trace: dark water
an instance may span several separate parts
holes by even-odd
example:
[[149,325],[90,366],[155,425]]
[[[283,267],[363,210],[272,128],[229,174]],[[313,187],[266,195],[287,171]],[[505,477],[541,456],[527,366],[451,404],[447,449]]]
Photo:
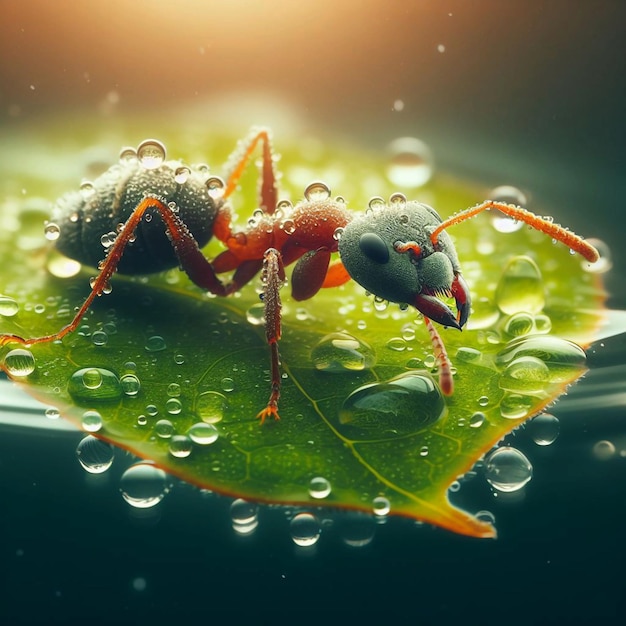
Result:
[[[554,445],[539,448],[524,430],[511,441],[530,458],[535,472],[521,498],[494,498],[481,477],[463,485],[453,501],[472,510],[489,509],[496,517],[498,540],[472,540],[394,517],[380,526],[334,512],[319,513],[327,522],[318,543],[307,549],[293,544],[285,509],[261,507],[257,531],[244,537],[233,530],[228,499],[205,494],[178,481],[156,509],[134,510],[119,496],[120,475],[134,460],[118,450],[111,470],[96,477],[84,472],[74,454],[82,433],[54,428],[0,380],[0,624],[64,623],[316,624],[325,622],[375,624],[622,624],[626,618],[624,523],[626,516],[626,381],[622,346],[617,346],[612,367],[597,367],[552,409],[562,428]],[[245,15],[220,14],[220,4],[211,5],[212,15],[190,20],[199,5],[183,2],[189,36],[173,40],[166,29],[139,34],[127,25],[153,19],[157,11],[123,20],[118,16],[130,6],[107,2],[110,28],[105,33],[98,1],[53,28],[47,15],[0,3],[8,19],[2,20],[0,69],[3,134],[48,111],[97,106],[108,92],[118,92],[124,106],[158,111],[161,104],[247,89],[278,92],[307,114],[311,124],[372,147],[403,134],[420,135],[435,148],[442,166],[488,183],[512,183],[532,191],[538,202],[565,208],[572,229],[607,241],[616,264],[607,278],[611,308],[626,310],[624,235],[624,133],[625,87],[621,68],[626,57],[623,35],[626,5],[618,2],[573,2],[447,3],[372,3],[370,8],[306,2],[288,12],[294,23],[282,22],[279,13],[253,14],[257,26],[247,24]],[[616,452],[603,461],[593,452],[598,441],[612,441]],[[127,41],[156,55],[157,63],[140,56]],[[200,49],[212,62],[199,68],[194,65]],[[193,21],[222,26],[195,29]],[[396,100],[403,100],[403,111],[391,111]],[[613,331],[625,331],[622,318]]]

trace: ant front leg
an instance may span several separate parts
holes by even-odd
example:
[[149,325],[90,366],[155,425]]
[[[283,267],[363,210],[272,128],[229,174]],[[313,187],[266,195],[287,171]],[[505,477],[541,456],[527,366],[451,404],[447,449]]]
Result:
[[278,401],[280,397],[281,378],[278,342],[281,336],[281,311],[282,305],[279,292],[285,280],[285,274],[281,254],[275,248],[269,248],[264,255],[262,276],[265,325],[266,338],[271,350],[271,392],[267,405],[257,416],[263,425],[266,418],[271,416],[276,420],[280,419],[278,412]]
[[454,215],[441,223],[430,235],[433,245],[437,246],[439,234],[449,227],[472,217],[486,210],[495,209],[514,219],[523,221],[532,227],[565,244],[572,250],[578,253],[590,262],[595,263],[599,258],[599,253],[594,247],[575,234],[550,221],[542,218],[520,207],[494,201],[485,201],[485,202]]
[[223,296],[227,294],[226,288],[217,277],[211,265],[201,252],[196,241],[187,227],[162,199],[155,196],[146,196],[136,207],[108,251],[106,257],[98,266],[99,274],[90,281],[91,291],[71,322],[56,333],[36,338],[25,339],[15,335],[0,335],[0,346],[13,342],[29,345],[58,341],[76,329],[97,296],[110,292],[110,279],[115,272],[126,247],[133,239],[135,230],[147,210],[154,207],[164,222],[173,247],[182,267],[194,283],[217,295]]

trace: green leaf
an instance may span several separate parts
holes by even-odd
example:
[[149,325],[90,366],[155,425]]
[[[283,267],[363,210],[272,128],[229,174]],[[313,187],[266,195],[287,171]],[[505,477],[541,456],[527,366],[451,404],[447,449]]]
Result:
[[[505,234],[494,228],[491,215],[484,214],[451,229],[474,304],[469,326],[462,332],[440,329],[455,370],[455,395],[446,398],[439,393],[432,346],[418,312],[376,303],[355,283],[328,290],[303,303],[295,303],[283,289],[283,337],[279,345],[284,376],[279,421],[260,425],[255,416],[265,405],[269,392],[269,353],[264,336],[256,283],[227,299],[208,297],[177,269],[147,278],[114,277],[112,294],[99,298],[77,331],[58,342],[23,347],[11,342],[0,349],[1,368],[25,389],[82,428],[146,458],[186,480],[215,491],[266,502],[318,504],[371,511],[374,498],[382,495],[390,501],[391,512],[439,525],[456,532],[483,537],[495,536],[492,526],[449,504],[447,488],[503,437],[553,401],[586,370],[582,346],[592,340],[601,320],[603,295],[598,276],[563,246],[526,227]],[[44,240],[42,224],[49,207],[31,194],[25,199],[9,193],[1,213],[0,332],[29,338],[50,334],[67,324],[88,293],[88,278],[96,271],[71,265]],[[326,177],[357,211],[366,208],[368,194],[387,195],[394,190],[384,176],[386,164],[378,158],[333,146],[326,151],[318,146],[311,158],[299,145],[287,146],[280,140],[285,191],[296,201],[309,180]],[[487,194],[439,174],[425,187],[406,195],[431,203],[444,217],[478,202]],[[236,201],[242,222],[255,206],[254,171],[247,173]],[[310,481],[321,476],[331,484],[330,493],[319,499],[310,495]],[[49,172],[22,174],[30,190],[44,190]],[[221,163],[230,138],[213,139],[214,149],[203,157]],[[169,148],[185,157],[198,150],[172,141]],[[211,242],[207,254],[214,256],[220,247]]]

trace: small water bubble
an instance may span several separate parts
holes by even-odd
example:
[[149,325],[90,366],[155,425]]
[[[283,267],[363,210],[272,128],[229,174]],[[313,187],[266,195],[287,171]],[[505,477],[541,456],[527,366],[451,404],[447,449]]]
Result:
[[401,337],[395,337],[388,340],[386,344],[386,347],[391,350],[398,352],[406,350],[407,346],[405,340]]
[[381,517],[386,516],[390,513],[391,505],[389,499],[383,496],[378,496],[373,499],[372,503],[372,507],[374,515]]
[[182,354],[177,354],[174,356],[174,360],[175,364],[180,365],[184,364],[185,362],[185,356]]
[[46,239],[50,241],[55,241],[59,239],[61,232],[60,227],[56,223],[50,222],[46,222],[44,229],[44,234]]
[[165,472],[148,462],[140,462],[133,465],[124,472],[120,480],[120,487],[122,496],[127,503],[136,508],[150,508],[161,502],[167,493],[168,489],[167,476]]
[[287,235],[291,235],[295,232],[296,228],[296,226],[294,220],[290,219],[285,219],[280,223],[280,227]]
[[317,476],[310,480],[309,487],[309,494],[312,498],[317,499],[323,499],[329,496],[331,492],[331,487],[330,483],[326,478]]
[[248,534],[254,531],[258,525],[258,504],[239,498],[232,502],[230,508],[230,512],[233,529],[240,534]]
[[386,171],[387,178],[392,184],[407,188],[416,188],[425,185],[431,178],[434,170],[433,157],[429,147],[421,140],[411,137],[403,137],[395,140],[388,146],[389,162]]
[[486,419],[486,415],[482,412],[474,412],[470,419],[469,423],[470,427],[475,428],[479,428],[484,424]]
[[206,182],[206,186],[210,197],[214,199],[221,198],[224,192],[225,186],[224,180],[217,176],[213,176],[208,178]]
[[512,492],[520,489],[532,479],[532,465],[525,455],[517,449],[510,447],[503,447],[497,449],[488,456],[485,462],[485,476],[490,485],[495,489],[502,492]]
[[89,435],[80,440],[75,453],[82,467],[88,472],[94,474],[100,474],[108,470],[112,465],[114,458],[114,449],[112,445],[93,436]]
[[[492,189],[487,195],[492,201],[524,207],[528,204],[527,196],[519,188],[509,185],[503,185]],[[518,231],[524,226],[524,222],[510,217],[498,211],[492,211],[491,219],[493,227],[500,233],[510,233]]]
[[482,510],[475,513],[475,518],[480,521],[488,523],[494,525],[496,520],[494,514],[490,511],[486,510]]
[[60,417],[60,413],[58,409],[54,407],[50,407],[46,409],[44,413],[46,418],[55,420],[59,418]]
[[342,227],[337,227],[333,233],[333,239],[338,242],[341,238],[344,232],[344,228]]
[[456,353],[456,358],[461,361],[469,363],[474,362],[480,361],[482,354],[479,350],[469,347],[460,347]]
[[511,337],[515,337],[528,334],[535,330],[535,321],[532,315],[526,312],[519,312],[509,317],[506,322],[504,328],[504,332]]
[[154,417],[158,415],[159,411],[157,406],[153,404],[150,404],[145,407],[146,412],[149,416]]
[[558,437],[560,426],[559,420],[554,415],[547,413],[542,413],[531,420],[527,426],[527,430],[536,444],[542,446],[547,446],[552,444]]
[[314,181],[307,186],[304,192],[304,195],[307,201],[311,202],[325,200],[331,197],[331,191],[329,187],[324,182],[318,181]]
[[139,378],[134,374],[124,374],[120,379],[120,383],[123,393],[128,396],[132,397],[137,396],[141,388],[141,384]]
[[341,520],[341,525],[340,532],[344,543],[348,546],[355,548],[361,548],[370,544],[374,538],[377,524],[375,518],[371,515],[355,512],[351,512],[344,515]]
[[191,173],[189,167],[185,166],[181,166],[176,169],[174,175],[174,179],[177,184],[182,184],[186,183]]
[[107,344],[108,340],[108,334],[101,330],[97,330],[91,335],[91,339],[92,343],[96,346],[103,346]]
[[533,356],[522,356],[511,361],[502,373],[499,382],[500,388],[510,391],[524,394],[540,392],[545,389],[550,379],[550,372],[548,367],[545,362],[538,358]]
[[137,152],[135,148],[131,147],[123,147],[120,151],[119,155],[119,159],[121,163],[128,163],[133,161],[137,159]]
[[177,398],[169,398],[166,403],[166,411],[171,415],[177,415],[181,413],[182,409],[182,405],[181,401]]
[[[96,193],[95,185],[90,181],[84,181],[79,185],[79,190],[84,199],[88,200],[94,197]],[[73,214],[70,218],[70,221],[77,222],[79,217],[77,214]]]
[[0,316],[7,317],[11,317],[17,314],[19,310],[19,306],[17,302],[13,298],[6,296],[0,296]]
[[519,393],[505,393],[500,402],[500,413],[503,418],[511,419],[515,420],[520,419],[529,415],[533,408],[534,400],[532,396]]
[[149,352],[156,352],[160,351],[165,350],[167,346],[165,341],[163,337],[158,335],[154,335],[149,337],[146,341],[145,350]]
[[35,359],[32,353],[28,350],[20,348],[9,351],[5,356],[4,361],[4,366],[8,374],[14,376],[21,377],[31,375],[35,370]]
[[197,398],[195,404],[195,408],[198,415],[204,423],[213,424],[222,420],[228,408],[228,399],[222,394],[215,391],[208,391],[200,394]]
[[169,447],[169,453],[176,458],[186,458],[191,454],[193,441],[187,435],[175,435],[171,437]]
[[489,400],[488,396],[484,396],[484,395],[479,397],[477,403],[478,401],[479,406],[484,407],[485,407],[489,404]]
[[424,457],[428,456],[429,452],[429,450],[428,446],[422,446],[419,451],[419,455],[422,457]]
[[83,413],[81,421],[81,428],[87,432],[97,432],[102,429],[103,422],[101,414],[97,411],[93,410],[88,410]]
[[199,445],[209,445],[215,442],[219,437],[219,430],[212,424],[203,422],[199,422],[191,426],[187,432],[187,436],[195,443]]
[[137,425],[140,426],[144,427],[143,426],[147,425],[148,421],[147,417],[143,414],[140,414],[137,418]]
[[168,439],[172,437],[175,431],[174,426],[172,422],[166,419],[162,419],[157,421],[154,427],[154,431],[156,435],[160,438],[164,439]]
[[103,377],[101,371],[97,368],[88,368],[83,370],[82,371],[82,383],[85,388],[91,390],[97,389],[101,386],[103,381]]
[[293,541],[296,545],[303,547],[308,547],[314,545],[319,539],[321,532],[321,527],[317,518],[310,513],[303,512],[295,515],[290,522],[290,534]]
[[222,390],[226,392],[230,392],[234,391],[235,388],[235,384],[233,379],[229,377],[225,377],[221,380],[220,385]]
[[114,245],[117,237],[117,233],[111,231],[104,234],[100,237],[100,242],[102,246],[106,249]]
[[372,367],[375,363],[375,353],[369,345],[347,333],[339,332],[327,335],[314,347],[311,353],[311,357],[316,370],[330,372],[363,371]]
[[383,198],[379,196],[373,196],[368,202],[368,209],[374,211],[381,210],[386,206]]
[[141,142],[137,149],[137,156],[141,164],[144,168],[149,170],[159,168],[163,163],[166,156],[166,149],[163,143],[157,140],[152,139],[148,139]]
[[172,398],[180,397],[181,393],[181,387],[179,383],[169,383],[167,390],[167,395]]

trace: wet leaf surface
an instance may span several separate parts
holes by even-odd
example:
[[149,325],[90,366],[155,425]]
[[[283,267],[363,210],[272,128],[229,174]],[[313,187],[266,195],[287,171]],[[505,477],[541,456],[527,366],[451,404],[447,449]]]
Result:
[[[439,391],[432,347],[425,326],[416,311],[378,304],[355,283],[324,291],[309,302],[297,303],[283,290],[284,329],[280,349],[284,375],[279,422],[261,425],[255,417],[269,394],[269,354],[264,337],[256,282],[227,300],[207,296],[180,271],[172,270],[146,278],[114,277],[112,294],[99,297],[79,329],[61,342],[35,345],[27,351],[14,343],[1,348],[2,369],[30,393],[85,430],[128,449],[179,476],[211,490],[255,500],[284,503],[310,503],[372,511],[381,495],[390,502],[390,511],[473,536],[494,536],[492,525],[450,505],[447,488],[508,433],[550,404],[587,370],[582,346],[592,340],[601,318],[603,293],[597,274],[585,270],[586,263],[534,230],[495,227],[487,213],[451,229],[473,299],[473,314],[465,331],[441,330],[455,370],[455,395],[445,398]],[[1,213],[0,332],[32,337],[53,333],[66,324],[88,293],[88,280],[96,271],[66,262],[44,238],[43,226],[54,194],[74,187],[81,175],[60,165],[71,163],[84,174],[102,167],[71,145],[61,160],[49,159],[50,168],[59,167],[59,180],[50,185],[48,172],[23,169],[5,190]],[[387,195],[396,190],[384,177],[385,163],[364,154],[319,148],[313,158],[277,138],[285,175],[284,190],[295,202],[310,179],[327,179],[355,211],[366,208],[369,194]],[[482,199],[489,194],[438,175],[422,189],[401,191],[429,203],[445,217]],[[249,172],[235,201],[242,223],[255,207],[255,172]],[[202,159],[220,164],[233,140],[211,138]],[[201,149],[174,139],[167,143],[173,157],[193,158]],[[331,490],[310,487],[316,476],[327,480]],[[213,256],[220,246],[211,242],[206,254]]]

